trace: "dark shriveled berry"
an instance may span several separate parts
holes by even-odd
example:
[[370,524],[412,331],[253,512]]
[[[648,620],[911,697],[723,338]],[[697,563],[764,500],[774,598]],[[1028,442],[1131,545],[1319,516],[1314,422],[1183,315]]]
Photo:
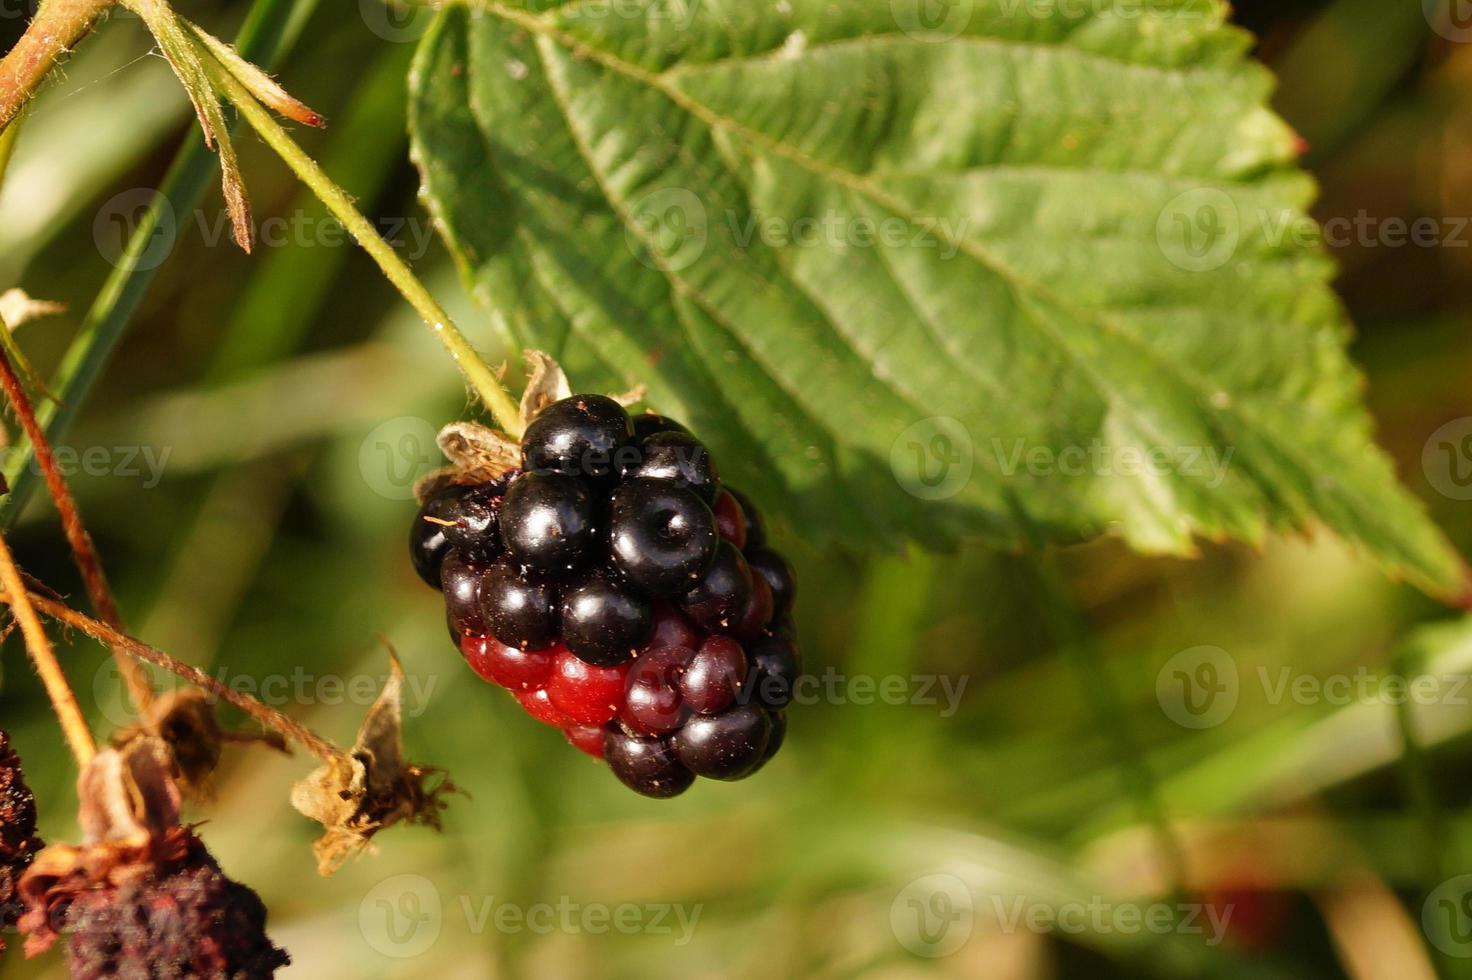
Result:
[[590,572],[568,587],[564,594],[561,610],[562,642],[576,655],[589,663],[600,666],[614,666],[627,661],[648,642],[654,626],[654,614],[652,605],[604,572]]
[[677,758],[667,739],[643,738],[627,734],[616,727],[605,733],[604,757],[614,775],[627,786],[643,795],[655,798],[669,798],[684,792],[694,782],[694,776]]
[[779,554],[770,548],[749,549],[746,555],[748,563],[753,573],[765,580],[772,593],[773,601],[773,617],[779,619],[790,613],[796,594],[796,577],[790,564]]
[[738,705],[716,715],[694,715],[673,738],[677,756],[686,767],[698,775],[721,780],[736,780],[748,775],[761,761],[771,735],[772,722],[766,711],[755,705]]
[[612,495],[609,518],[610,550],[614,564],[633,586],[651,595],[662,596],[686,591],[697,582],[715,557],[718,541],[714,517],[707,504],[690,491],[657,480],[637,479],[622,484]]
[[690,434],[682,432],[663,432],[654,434],[638,445],[640,450],[633,466],[625,466],[621,474],[626,479],[650,479],[662,481],[690,490],[709,504],[715,501],[720,486],[718,472],[709,450]]
[[588,483],[570,476],[530,473],[513,480],[501,506],[500,521],[502,539],[510,556],[533,571],[550,574],[574,570],[588,557],[596,541],[595,504]]
[[680,608],[697,626],[708,631],[732,630],[736,627],[750,600],[752,590],[751,573],[743,556],[731,543],[723,540],[718,546],[715,559],[696,585],[678,599]]
[[470,560],[457,550],[452,550],[444,559],[441,570],[442,589],[450,625],[453,631],[461,635],[486,635],[489,631],[483,611],[482,598],[483,585],[491,566]]
[[680,678],[679,687],[686,703],[694,710],[703,714],[715,714],[728,707],[736,700],[747,672],[746,657],[740,645],[728,637],[717,635],[708,638],[691,659]]
[[520,571],[508,560],[504,559],[491,566],[481,584],[482,609],[487,629],[502,643],[526,650],[541,650],[552,646],[557,638],[557,619],[558,597],[556,587],[542,577]]
[[582,394],[563,399],[547,407],[528,426],[521,441],[524,469],[533,473],[552,472],[601,480],[609,478],[613,473],[613,459],[618,450],[632,442],[633,433],[628,415],[616,401],[601,395]]
[[450,485],[437,491],[423,503],[410,528],[409,544],[411,561],[416,572],[423,581],[432,588],[439,589],[441,585],[440,572],[442,562],[452,547],[446,531],[457,522],[459,502],[475,488],[459,485]]

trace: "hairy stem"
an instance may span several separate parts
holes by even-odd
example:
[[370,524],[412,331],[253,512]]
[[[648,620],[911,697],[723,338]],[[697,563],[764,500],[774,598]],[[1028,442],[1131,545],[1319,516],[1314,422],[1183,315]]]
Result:
[[104,10],[112,5],[113,0],[44,0],[22,37],[0,63],[0,126],[5,126],[13,120],[65,54],[87,33]]
[[28,653],[40,676],[78,766],[85,767],[96,754],[96,744],[77,700],[62,671],[49,640],[37,616],[32,597],[26,590],[21,573],[4,538],[0,535],[0,585],[4,586],[7,595],[16,597],[11,607],[20,625]]
[[350,196],[342,190],[292,138],[276,120],[203,44],[198,45],[202,61],[215,84],[234,103],[248,123],[323,203],[376,262],[389,281],[424,319],[493,415],[498,425],[511,437],[520,437],[523,428],[517,403],[437,301],[366,217],[358,211]]
[[[34,448],[37,461],[54,502],[75,563],[81,575],[91,602],[99,617],[114,628],[123,629],[123,622],[92,539],[84,524],[51,446],[36,418],[33,407],[9,359],[0,351],[0,383]],[[119,668],[135,710],[141,712],[151,705],[155,693],[147,674],[137,662],[117,656]]]
[[345,754],[331,742],[282,713],[243,693],[237,691],[203,671],[99,621],[80,613],[63,603],[35,592],[24,592],[18,579],[15,585],[5,581],[5,593],[0,599],[15,608],[27,603],[59,622],[77,629],[111,648],[115,652],[162,668],[237,708],[267,728],[297,742],[324,762],[343,760]]

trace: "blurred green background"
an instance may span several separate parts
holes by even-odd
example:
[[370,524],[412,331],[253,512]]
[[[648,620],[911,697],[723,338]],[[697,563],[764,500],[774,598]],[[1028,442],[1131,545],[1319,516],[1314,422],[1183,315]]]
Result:
[[[315,828],[287,805],[308,760],[230,748],[209,801],[190,810],[227,872],[261,892],[297,977],[987,977],[1415,977],[1472,975],[1471,830],[1472,628],[1328,539],[1271,542],[1263,551],[1206,543],[1198,561],[1144,559],[1107,540],[1057,555],[1057,567],[974,548],[943,556],[807,551],[799,528],[776,528],[803,581],[798,617],[809,672],[825,679],[820,698],[792,710],[788,748],[757,780],[701,786],[673,802],[641,800],[466,669],[445,636],[442,607],[404,560],[412,477],[435,464],[432,432],[468,407],[457,374],[415,316],[256,139],[240,139],[262,242],[249,258],[230,245],[217,188],[196,213],[177,215],[152,288],[72,431],[73,483],[133,632],[347,743],[387,668],[381,632],[405,658],[410,755],[448,769],[467,796],[452,799],[443,835],[412,827],[384,834],[380,853],[319,880],[309,849]],[[1472,551],[1472,494],[1422,465],[1443,426],[1472,416],[1472,30],[1434,29],[1417,0],[1251,0],[1236,11],[1281,79],[1276,105],[1308,142],[1306,161],[1323,184],[1320,219],[1438,222],[1437,244],[1393,246],[1371,234],[1331,239],[1382,444],[1464,554]],[[123,229],[191,130],[186,100],[139,24],[121,14],[84,43],[29,118],[0,198],[0,284],[69,303],[72,313],[23,328],[20,342],[48,375],[116,259]],[[333,124],[298,136],[400,247],[492,361],[515,358],[468,304],[420,206],[404,133],[404,74],[429,11],[394,12],[366,0],[313,10],[279,75]],[[48,840],[75,838],[73,770],[18,638],[4,645],[0,719],[25,759]],[[81,596],[52,509],[37,497],[13,534],[23,565],[56,588]],[[99,734],[128,719],[101,650],[77,640],[63,654]],[[1376,683],[1425,671],[1447,678],[1404,709]],[[245,6],[190,0],[183,12],[231,37]],[[57,953],[27,963],[12,949],[0,977],[63,976]],[[0,48],[24,27],[16,4],[0,17]]]

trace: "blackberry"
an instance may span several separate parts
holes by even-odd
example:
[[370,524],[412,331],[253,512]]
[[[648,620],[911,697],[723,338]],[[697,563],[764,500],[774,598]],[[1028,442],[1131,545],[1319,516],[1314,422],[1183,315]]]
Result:
[[708,503],[714,503],[719,490],[719,477],[713,460],[707,448],[687,432],[667,431],[654,434],[641,442],[636,453],[627,454],[629,463],[623,467],[620,474],[623,479],[643,478],[665,482],[690,490]]
[[441,588],[440,569],[444,559],[453,546],[445,532],[458,521],[460,501],[476,488],[451,484],[437,491],[424,502],[410,529],[410,553],[413,566],[420,578],[432,588]]
[[[36,835],[37,812],[34,798],[25,781],[20,760],[11,747],[8,733],[0,728],[0,929],[7,929],[14,925],[20,911],[17,889],[19,880],[43,845]],[[6,947],[0,937],[0,953]]]
[[485,635],[488,631],[485,617],[482,610],[482,584],[490,570],[488,566],[471,560],[457,550],[452,550],[445,558],[441,567],[441,582],[451,629],[461,635]]
[[679,600],[680,607],[696,625],[710,632],[736,629],[751,597],[752,591],[751,572],[743,555],[728,541],[722,540],[718,546],[715,558],[702,577]]
[[196,837],[192,839],[185,855],[122,884],[82,891],[64,908],[64,927],[69,936],[68,963],[71,977],[84,980],[124,977],[216,977],[237,980],[267,980],[291,961],[287,953],[274,945],[265,932],[267,909],[254,891],[226,877]]
[[633,436],[635,443],[641,442],[648,437],[661,432],[688,432],[687,428],[679,422],[658,414],[650,412],[646,412],[631,417]]
[[780,748],[800,664],[790,622],[796,582],[791,566],[770,546],[765,524],[750,499],[722,482],[710,450],[677,421],[647,412],[630,417],[614,400],[584,393],[552,403],[528,424],[518,454],[481,469],[464,463],[454,482],[428,496],[411,532],[411,556],[421,578],[442,592],[453,637],[468,665],[484,680],[506,689],[532,718],[559,729],[576,749],[603,761],[621,782],[643,795],[664,799],[684,792],[697,777],[738,780],[760,769]]
[[540,650],[551,646],[557,638],[557,589],[550,581],[534,574],[520,571],[508,559],[490,566],[482,581],[480,594],[484,620],[488,632],[504,643],[525,650]]
[[562,639],[569,650],[589,663],[600,666],[614,666],[632,659],[647,642],[654,627],[654,613],[651,605],[605,572],[591,572],[571,584],[564,593],[561,611]]
[[613,475],[616,454],[632,442],[633,432],[630,420],[624,409],[613,399],[599,395],[575,395],[548,406],[527,427],[522,440],[523,468],[533,473],[551,472],[569,476],[603,479]]
[[737,705],[717,715],[696,715],[672,738],[677,757],[684,766],[698,775],[725,780],[738,779],[748,774],[761,762],[772,732],[771,718],[765,710],[755,705]]
[[575,569],[587,558],[596,537],[593,495],[588,485],[579,478],[551,473],[530,473],[512,482],[501,505],[501,537],[510,556],[525,567],[544,573],[554,573]]
[[697,583],[715,558],[718,542],[715,517],[705,503],[688,490],[647,479],[634,479],[620,486],[611,497],[609,527],[612,562],[632,585],[651,595],[666,596],[687,590]]

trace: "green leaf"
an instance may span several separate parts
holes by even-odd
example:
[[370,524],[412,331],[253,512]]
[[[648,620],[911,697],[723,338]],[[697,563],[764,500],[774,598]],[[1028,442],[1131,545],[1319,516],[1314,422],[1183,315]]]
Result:
[[445,11],[422,41],[411,83],[411,126],[429,204],[477,299],[514,340],[557,355],[580,387],[615,390],[646,381],[652,405],[681,415],[709,440],[730,475],[804,531],[895,543],[910,537],[938,546],[972,535],[1017,544],[1007,493],[1055,541],[1114,531],[1142,550],[1188,554],[1197,535],[1261,540],[1267,532],[1325,523],[1422,587],[1446,595],[1461,587],[1462,564],[1374,447],[1326,258],[1300,240],[1313,184],[1295,167],[1295,135],[1264,106],[1272,78],[1244,57],[1250,38],[1223,23],[1223,7],[1203,0],[1131,5],[1130,13],[1070,15],[1078,6],[980,0],[933,7],[914,0],[639,0],[528,5],[477,0]]

